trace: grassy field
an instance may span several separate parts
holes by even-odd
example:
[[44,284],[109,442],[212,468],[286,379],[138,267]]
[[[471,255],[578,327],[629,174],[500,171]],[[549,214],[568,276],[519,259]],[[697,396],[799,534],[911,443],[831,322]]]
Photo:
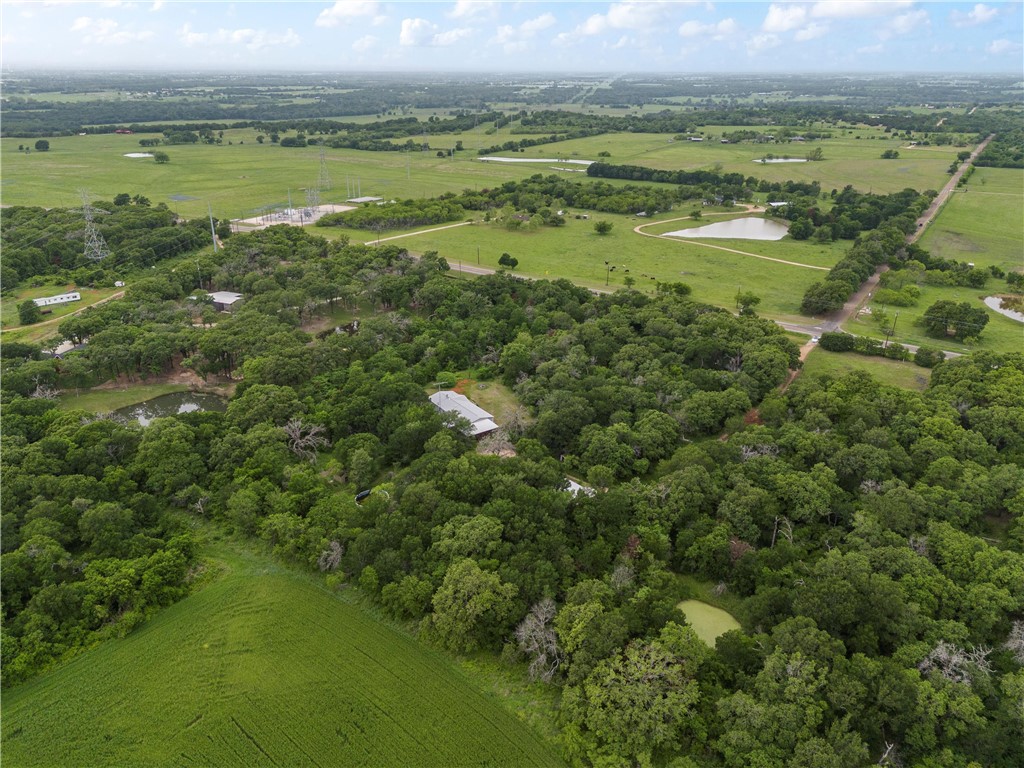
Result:
[[[533,232],[509,232],[500,226],[480,223],[418,235],[397,242],[416,254],[434,249],[447,259],[456,275],[461,265],[474,266],[479,265],[496,269],[502,252],[507,252],[520,261],[515,273],[536,278],[553,279],[564,277],[588,288],[614,290],[623,287],[627,274],[635,280],[637,289],[652,292],[656,281],[689,283],[695,300],[733,308],[738,289],[752,290],[763,299],[757,310],[765,316],[795,322],[806,320],[798,314],[800,300],[807,286],[823,277],[824,271],[786,265],[705,247],[679,239],[664,239],[639,236],[631,229],[644,220],[602,213],[587,221],[570,219],[565,227],[543,229]],[[792,252],[785,251],[785,245],[769,249],[772,255],[799,261],[806,256],[811,264],[814,257],[824,267],[839,259],[838,251],[823,257],[817,245],[791,242]],[[759,254],[760,246],[780,244],[748,241],[716,241],[716,244],[740,245],[742,249]],[[593,230],[593,219],[606,219],[615,225],[608,236],[598,236]],[[615,271],[606,272],[605,262],[617,266]]]
[[[969,352],[975,349],[986,349],[1003,352],[1019,352],[1024,346],[1024,324],[999,314],[987,308],[982,301],[988,294],[1005,292],[1005,282],[990,279],[991,290],[954,287],[921,286],[921,296],[916,307],[882,307],[887,312],[890,326],[897,311],[899,315],[892,341],[904,344],[925,345],[958,352]],[[923,327],[917,322],[935,302],[941,300],[950,300],[957,303],[969,302],[976,307],[985,309],[990,320],[982,331],[979,343],[971,347],[950,337],[946,339],[937,339],[925,335]],[[885,331],[869,316],[862,316],[851,320],[842,326],[848,332],[880,339],[885,339]],[[873,312],[877,310],[878,304],[872,300],[871,305]]]
[[727,612],[698,600],[690,600],[681,601],[676,607],[685,614],[688,622],[697,634],[707,645],[714,647],[716,639],[724,633],[734,629],[740,629],[741,625]]
[[[0,305],[0,325],[4,330],[23,329],[27,331],[39,326],[47,328],[49,323],[54,327],[44,335],[56,332],[56,326],[61,318],[78,311],[98,301],[105,299],[122,290],[118,288],[103,288],[99,289],[83,288],[68,284],[62,285],[48,284],[40,287],[25,287],[16,289],[5,295]],[[51,310],[51,314],[46,314],[40,322],[29,326],[20,326],[18,306],[26,300],[72,292],[79,291],[82,300],[43,308]]]
[[[612,155],[605,162],[638,165],[669,170],[691,170],[721,165],[721,170],[781,182],[787,180],[820,182],[823,190],[841,189],[849,183],[859,190],[886,193],[910,187],[920,190],[941,188],[948,178],[946,171],[960,149],[953,147],[926,147],[921,150],[904,148],[905,140],[892,138],[877,128],[840,129],[832,129],[836,137],[814,142],[781,144],[720,144],[721,132],[750,128],[728,126],[708,126],[701,129],[708,138],[704,142],[675,141],[670,135],[636,133],[608,134],[529,148],[517,157],[576,157],[596,160],[599,152],[606,151]],[[819,162],[762,164],[754,162],[769,153],[777,157],[803,158],[809,151],[821,146],[825,159]],[[897,149],[901,156],[896,160],[882,160],[880,156],[885,149]]]
[[955,193],[918,243],[935,256],[953,260],[973,262],[980,267],[997,266],[1004,270],[1024,270],[1024,169],[977,168],[966,186]]
[[67,393],[59,397],[59,407],[63,410],[81,409],[95,413],[108,413],[129,406],[144,402],[153,398],[171,393],[188,391],[188,386],[181,384],[148,384],[136,383],[125,389],[92,390],[84,391],[80,394]]
[[850,353],[841,353],[831,352],[818,347],[809,354],[804,363],[802,377],[812,377],[824,375],[840,376],[853,371],[866,371],[881,383],[915,391],[923,391],[927,386],[931,373],[930,369],[919,367],[913,363],[866,356]]
[[455,664],[326,589],[316,578],[279,566],[268,558],[223,541],[208,549],[223,572],[212,583],[159,615],[124,639],[107,641],[59,669],[5,693],[2,729],[5,766],[116,766],[209,765],[226,766],[415,765],[555,766],[561,763],[549,745],[490,694],[482,693]]

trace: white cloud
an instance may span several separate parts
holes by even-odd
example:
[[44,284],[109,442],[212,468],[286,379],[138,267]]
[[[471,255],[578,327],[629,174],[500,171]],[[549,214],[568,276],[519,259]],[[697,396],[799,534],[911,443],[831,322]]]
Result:
[[481,13],[495,8],[497,4],[484,0],[457,0],[453,8],[446,15],[451,18],[459,19],[464,18],[471,18]]
[[399,43],[404,46],[419,46],[426,45],[431,37],[436,33],[437,27],[426,19],[418,18],[413,19],[407,18],[402,21],[399,39]]
[[472,35],[475,31],[470,28],[459,28],[441,32],[436,24],[421,18],[414,19],[403,19],[401,27],[399,41],[402,46],[423,46],[444,47],[449,46]]
[[352,48],[354,51],[362,53],[367,51],[373,47],[379,40],[378,38],[371,35],[367,35],[357,40],[353,43]]
[[739,31],[739,27],[733,18],[728,18],[715,23],[704,24],[697,21],[688,21],[681,25],[678,30],[679,35],[686,38],[699,36],[710,37],[715,41],[719,41]]
[[884,46],[881,44],[876,44],[874,45],[861,47],[856,49],[856,54],[881,54],[884,50]]
[[469,28],[458,28],[437,34],[431,39],[431,45],[441,47],[449,46],[454,44],[460,40],[467,38],[473,34],[473,30]]
[[84,16],[75,19],[69,31],[82,33],[82,42],[88,44],[111,45],[117,45],[148,40],[155,35],[151,30],[135,30],[128,28],[121,28],[117,21],[107,18],[95,18]]
[[980,3],[975,5],[971,11],[966,14],[957,10],[952,11],[950,18],[955,26],[960,27],[966,27],[984,24],[995,19],[998,14],[998,10]]
[[913,0],[820,0],[811,7],[810,16],[818,18],[864,18],[891,14],[913,7]]
[[769,6],[768,12],[762,24],[762,30],[771,33],[788,31],[799,27],[805,22],[807,14],[806,6],[800,5],[785,5],[773,4]]
[[920,9],[899,15],[890,20],[878,33],[879,38],[885,40],[895,36],[908,34],[931,24],[927,11]]
[[748,55],[755,55],[763,51],[771,49],[780,45],[782,41],[777,35],[769,33],[755,36],[747,41],[747,49]]
[[164,0],[154,0],[150,8],[150,12],[155,12],[159,11],[163,8],[164,4]]
[[[518,44],[522,44],[540,32],[554,25],[557,21],[553,14],[546,13],[535,18],[524,21],[518,27],[510,25],[503,25],[498,28],[492,42],[505,45]],[[521,50],[526,46],[518,45],[516,50]]]
[[607,14],[594,14],[575,30],[578,34],[595,35],[610,30],[629,30],[643,32],[655,31],[664,24],[667,18],[680,4],[676,3],[648,2],[643,0],[626,0],[622,2],[614,3],[610,6]]
[[998,39],[991,42],[985,49],[989,54],[996,55],[1000,55],[1010,53],[1017,53],[1020,49],[1020,45],[1007,39]]
[[823,36],[829,32],[830,28],[828,24],[820,24],[816,22],[812,22],[808,26],[797,31],[794,37],[795,40],[800,42],[812,40]]
[[222,28],[213,33],[199,32],[192,31],[190,25],[186,23],[178,33],[179,39],[186,47],[194,47],[209,44],[243,46],[250,51],[254,52],[273,47],[282,46],[295,47],[301,42],[300,36],[289,27],[284,33],[278,34],[261,29],[243,28],[231,30]]
[[318,16],[315,22],[315,26],[330,28],[351,23],[366,17],[372,17],[373,24],[378,24],[386,18],[379,13],[379,4],[374,0],[337,0],[331,8],[323,10]]

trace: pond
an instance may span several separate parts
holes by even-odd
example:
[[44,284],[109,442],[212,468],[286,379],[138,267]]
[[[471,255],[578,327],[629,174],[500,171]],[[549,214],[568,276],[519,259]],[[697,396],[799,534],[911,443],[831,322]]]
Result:
[[770,240],[780,240],[788,234],[788,227],[776,221],[755,217],[745,217],[726,221],[718,222],[698,227],[664,233],[668,236],[686,238],[737,239]]
[[753,162],[761,164],[792,163],[804,163],[809,161],[805,158],[763,158],[754,160]]
[[130,420],[134,419],[142,426],[147,426],[155,419],[185,413],[200,411],[226,411],[227,401],[218,395],[196,392],[178,392],[159,396],[143,402],[116,410],[115,413]]
[[1024,322],[1024,313],[1003,307],[1002,304],[1003,297],[999,296],[989,296],[984,299],[985,305],[996,312],[1019,322]]
[[141,152],[134,152],[130,153],[125,153],[124,156],[128,158],[151,158],[155,156],[151,153]]
[[680,610],[686,615],[687,620],[701,640],[711,647],[715,647],[715,642],[718,637],[728,631],[742,627],[730,613],[700,601],[691,599],[683,601],[676,606]]

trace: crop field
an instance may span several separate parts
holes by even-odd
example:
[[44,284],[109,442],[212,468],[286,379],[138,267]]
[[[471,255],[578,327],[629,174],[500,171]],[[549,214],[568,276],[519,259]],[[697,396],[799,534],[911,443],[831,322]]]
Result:
[[[5,759],[13,765],[125,765],[129,764],[306,765],[343,763],[353,765],[420,764],[558,765],[542,743],[497,704],[473,690],[446,661],[298,576],[261,558],[221,552],[229,571],[221,580],[167,611],[125,640],[111,641],[55,673],[8,693],[4,726]],[[316,720],[324,725],[313,731],[307,724]],[[303,734],[295,741],[285,733]]]
[[2,730],[5,766],[328,766],[437,765],[556,766],[562,763],[544,741],[493,698],[478,691],[452,662],[334,595],[312,578],[279,566],[267,558],[220,543],[214,553],[223,570],[213,583],[168,609],[124,639],[108,641],[57,670],[5,693]]
[[813,350],[804,361],[802,377],[811,377],[824,375],[841,376],[854,371],[866,371],[881,383],[915,391],[923,391],[929,382],[931,371],[908,361],[899,361],[850,353],[836,353],[818,347]]
[[[495,269],[503,251],[520,260],[515,274],[544,279],[566,278],[588,288],[614,290],[624,287],[627,268],[638,290],[653,291],[655,282],[686,282],[693,288],[693,299],[725,307],[734,307],[737,290],[752,290],[763,299],[757,311],[767,317],[798,322],[807,320],[799,314],[799,304],[806,287],[826,274],[823,270],[792,266],[707,247],[680,239],[644,237],[631,231],[642,220],[609,214],[596,214],[588,221],[570,219],[565,227],[543,229],[533,232],[509,232],[500,226],[479,223],[448,229],[440,229],[395,241],[416,254],[434,250],[447,259],[455,275],[463,265],[472,267],[478,264]],[[816,244],[792,243],[791,260],[800,261],[802,255],[815,253]],[[591,225],[596,218],[613,222],[614,230],[607,236],[597,236]],[[758,254],[760,245],[780,245],[761,241],[722,241],[714,244],[740,244],[743,249]],[[825,268],[839,259],[839,252],[819,261]],[[617,268],[607,272],[605,261]],[[772,248],[773,255],[784,251]]]
[[1024,170],[978,167],[974,172],[967,185],[955,193],[918,243],[934,255],[947,259],[972,262],[981,267],[995,265],[1004,270],[1024,270]]

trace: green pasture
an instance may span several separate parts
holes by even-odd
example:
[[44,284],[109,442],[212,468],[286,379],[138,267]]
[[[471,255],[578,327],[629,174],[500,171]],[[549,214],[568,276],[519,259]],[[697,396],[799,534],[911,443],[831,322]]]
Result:
[[929,369],[920,367],[911,362],[899,361],[850,353],[836,353],[817,347],[805,359],[801,376],[812,377],[826,375],[837,377],[855,371],[866,371],[881,383],[915,391],[923,391],[927,386],[931,373]]
[[919,245],[934,255],[947,259],[974,263],[980,267],[995,265],[1004,270],[1021,270],[1024,266],[1024,170],[978,167],[974,172],[966,186],[957,190],[919,241]]
[[0,305],[0,322],[4,329],[25,328],[20,325],[18,306],[26,300],[39,298],[77,291],[81,296],[81,300],[42,308],[44,310],[51,310],[50,314],[45,314],[40,322],[27,327],[33,328],[64,317],[123,290],[119,288],[102,288],[98,289],[78,287],[72,284],[57,284],[51,283],[43,286],[27,287],[20,287],[5,294]]
[[678,603],[677,608],[685,614],[688,622],[700,639],[713,648],[718,637],[726,632],[736,629],[741,629],[741,625],[728,612],[698,600],[689,599]]
[[[415,253],[435,250],[450,263],[453,276],[459,276],[461,266],[499,268],[498,260],[505,251],[520,261],[514,274],[543,279],[565,278],[591,289],[614,290],[624,287],[625,269],[636,282],[635,289],[652,292],[656,282],[687,282],[693,289],[693,299],[725,307],[734,308],[737,290],[752,290],[763,299],[757,310],[766,317],[794,322],[807,321],[798,311],[801,298],[808,285],[823,278],[825,271],[791,266],[706,247],[685,240],[642,237],[631,230],[644,220],[609,214],[593,214],[588,222],[570,218],[565,227],[540,229],[532,232],[509,232],[500,225],[479,223],[450,229],[436,230],[393,241]],[[610,235],[598,236],[591,225],[600,218],[615,224]],[[765,241],[719,241],[743,246],[742,250],[758,253]],[[813,247],[795,242],[792,261],[799,261]],[[786,257],[781,249],[773,249],[771,254]],[[607,272],[605,261],[617,268]]]
[[[891,340],[903,344],[926,345],[951,351],[969,352],[979,348],[1002,352],[1020,352],[1024,345],[1024,324],[999,314],[986,307],[982,300],[989,295],[1005,292],[1006,285],[1004,281],[990,278],[986,289],[955,287],[920,286],[921,295],[916,307],[885,307],[872,300],[869,304],[873,314],[882,309],[888,314],[890,328],[897,312],[896,329]],[[950,337],[944,340],[930,337],[924,334],[924,328],[915,322],[921,318],[929,307],[939,300],[949,300],[957,303],[968,302],[977,307],[985,309],[989,317],[989,321],[982,331],[979,343],[970,347]],[[881,339],[885,339],[885,332],[870,315],[861,315],[844,324],[844,329],[855,334]]]
[[231,543],[216,543],[208,551],[221,572],[203,589],[161,613],[125,638],[106,641],[58,669],[5,693],[2,729],[5,766],[147,766],[198,765],[234,766],[419,765],[555,766],[561,763],[550,746],[491,693],[482,693],[454,663],[325,588],[319,579],[296,572]]
[[[778,144],[720,144],[721,133],[736,130],[750,130],[749,126],[708,126],[701,129],[706,138],[703,142],[676,140],[671,135],[634,133],[607,134],[528,148],[516,157],[572,157],[671,170],[692,170],[721,166],[722,172],[736,172],[775,182],[790,180],[820,183],[825,192],[852,184],[857,190],[887,193],[910,187],[921,191],[940,188],[949,179],[946,171],[960,149],[954,146],[904,150],[906,140],[893,138],[881,129],[869,128],[832,129],[835,137],[814,142]],[[803,158],[817,147],[822,147],[825,159],[819,162],[762,164],[756,161],[770,153],[776,157]],[[882,160],[880,156],[885,149],[900,150],[900,157],[895,160]],[[598,152],[608,151],[612,157],[598,158]]]

